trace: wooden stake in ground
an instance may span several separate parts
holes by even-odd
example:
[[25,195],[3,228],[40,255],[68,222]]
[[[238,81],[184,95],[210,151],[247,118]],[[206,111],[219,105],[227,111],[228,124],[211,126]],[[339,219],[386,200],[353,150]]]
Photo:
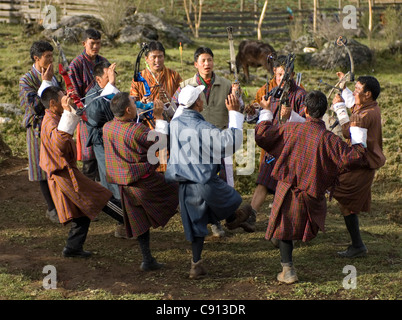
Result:
[[184,72],[183,67],[183,55],[182,44],[180,41],[179,49],[180,53],[181,65],[182,77]]

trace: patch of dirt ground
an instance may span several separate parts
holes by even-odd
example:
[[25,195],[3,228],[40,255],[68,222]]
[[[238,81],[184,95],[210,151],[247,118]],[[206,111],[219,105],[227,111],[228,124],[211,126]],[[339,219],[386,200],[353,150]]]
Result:
[[[26,276],[32,280],[32,286],[36,286],[38,290],[42,290],[43,266],[54,265],[57,269],[57,288],[64,298],[79,299],[88,295],[93,290],[104,290],[114,295],[132,294],[155,295],[167,300],[237,299],[264,300],[267,292],[286,292],[290,288],[276,284],[273,272],[268,279],[266,285],[256,284],[253,275],[236,278],[236,274],[241,265],[236,265],[236,260],[228,261],[232,268],[221,270],[223,265],[227,265],[224,260],[218,262],[208,261],[209,274],[207,278],[197,281],[188,279],[191,255],[190,244],[185,240],[181,229],[172,235],[177,235],[177,239],[169,240],[170,235],[151,231],[151,247],[160,252],[175,245],[180,253],[184,253],[185,258],[170,257],[164,269],[147,273],[139,271],[140,254],[136,240],[116,239],[113,234],[114,222],[107,216],[100,216],[101,223],[92,222],[85,246],[95,253],[90,259],[63,258],[61,252],[70,226],[55,225],[45,218],[46,209],[39,187],[36,183],[28,181],[27,172],[27,159],[10,158],[0,163],[0,268],[7,268],[7,273]],[[15,212],[11,217],[4,219],[10,211]],[[178,214],[174,219],[180,219]],[[210,240],[209,245],[215,245]]]

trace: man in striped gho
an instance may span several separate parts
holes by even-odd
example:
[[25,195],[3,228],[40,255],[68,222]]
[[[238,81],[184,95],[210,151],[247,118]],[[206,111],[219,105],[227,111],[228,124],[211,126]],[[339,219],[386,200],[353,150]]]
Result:
[[321,91],[312,91],[305,97],[306,113],[306,120],[292,111],[291,117],[297,118],[298,120],[280,125],[273,125],[273,114],[270,109],[269,100],[262,99],[260,103],[263,109],[260,114],[256,129],[256,141],[258,145],[277,158],[271,176],[278,181],[273,204],[265,237],[268,241],[273,238],[278,239],[282,266],[284,270],[276,276],[279,282],[292,283],[298,280],[292,261],[293,240],[309,241],[316,237],[319,230],[324,231],[324,227],[327,208],[325,193],[335,187],[339,175],[346,170],[366,165],[366,129],[360,128],[358,123],[351,121],[350,132],[352,142],[350,146],[339,137],[326,129],[325,124],[322,118],[327,109],[327,98]]
[[83,250],[83,246],[86,239],[90,223],[101,211],[106,213],[119,222],[123,222],[122,212],[120,208],[110,201],[113,193],[96,182],[88,178],[77,169],[76,150],[76,145],[73,139],[73,135],[80,118],[75,112],[75,106],[72,99],[64,94],[59,87],[49,86],[42,92],[41,101],[46,108],[41,131],[42,135],[40,155],[40,167],[47,173],[50,192],[54,200],[60,222],[65,225],[71,224],[70,230],[67,241],[62,253],[64,257],[80,257],[85,258],[91,256],[91,252]]
[[[93,71],[96,64],[102,61],[107,61],[107,59],[99,55],[99,52],[101,48],[101,33],[94,29],[88,29],[84,31],[83,42],[84,51],[72,60],[69,66],[68,75],[76,93],[80,98],[84,98],[87,93],[96,83],[94,73]],[[88,130],[82,119],[78,125],[77,130],[77,160],[82,161],[83,164],[82,171],[85,175],[93,180],[98,180],[98,171],[97,162],[92,147],[86,147],[88,136]]]
[[[137,238],[141,251],[143,260],[140,266],[141,271],[148,271],[160,269],[163,265],[152,256],[150,248],[150,227],[156,228],[160,226],[165,226],[170,219],[176,212],[178,205],[178,185],[174,183],[167,183],[163,174],[156,171],[159,164],[156,154],[158,142],[167,142],[168,124],[163,118],[163,103],[159,100],[154,100],[154,106],[155,130],[152,130],[144,124],[137,122],[137,111],[134,98],[126,92],[118,92],[111,101],[110,107],[114,115],[114,119],[106,123],[103,128],[103,138],[104,142],[107,178],[109,183],[119,184],[127,236]],[[168,144],[162,143],[162,148],[166,148]]]
[[[165,66],[165,47],[158,41],[152,41],[148,43],[148,48],[145,52],[145,62],[146,68],[141,71],[141,75],[147,82],[150,88],[150,96],[145,97],[146,91],[143,83],[132,80],[130,95],[145,104],[153,101],[156,99],[161,100],[164,104],[164,119],[170,121],[176,109],[175,105],[171,103],[172,97],[181,83],[182,79],[178,72]],[[160,160],[160,164],[156,171],[162,172],[166,172],[166,165],[168,158],[168,153],[167,148],[159,151],[158,156]],[[143,122],[151,128],[149,129],[154,129],[153,125],[145,118]]]

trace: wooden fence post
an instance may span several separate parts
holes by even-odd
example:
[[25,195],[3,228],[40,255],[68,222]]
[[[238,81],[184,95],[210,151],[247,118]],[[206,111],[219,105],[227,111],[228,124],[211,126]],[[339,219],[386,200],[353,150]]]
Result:
[[268,3],[268,0],[265,0],[265,1],[260,17],[258,24],[257,32],[257,36],[258,40],[262,40],[261,29],[261,28],[264,18]]
[[313,33],[315,34],[317,30],[317,1],[319,0],[313,0],[313,7],[314,5],[313,12]]

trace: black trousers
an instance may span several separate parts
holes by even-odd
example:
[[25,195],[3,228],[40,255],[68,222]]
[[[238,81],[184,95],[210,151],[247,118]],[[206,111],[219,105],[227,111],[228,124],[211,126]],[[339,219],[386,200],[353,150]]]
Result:
[[66,248],[71,249],[69,250],[79,251],[83,249],[83,245],[86,239],[89,228],[90,223],[91,221],[88,217],[84,216],[79,218],[74,218],[71,223],[71,227],[68,236],[66,246]]

